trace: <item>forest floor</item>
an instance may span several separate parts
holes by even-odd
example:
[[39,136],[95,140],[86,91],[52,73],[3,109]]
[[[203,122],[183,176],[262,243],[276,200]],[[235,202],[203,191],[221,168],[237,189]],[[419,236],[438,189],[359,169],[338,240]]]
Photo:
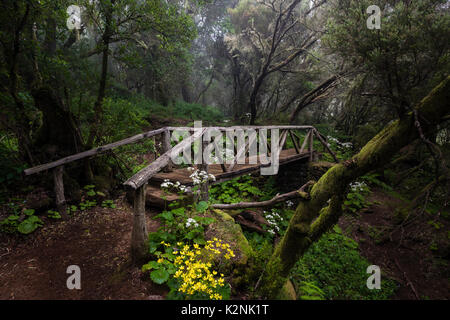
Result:
[[[128,262],[130,240],[133,220],[132,209],[125,199],[116,201],[117,209],[95,207],[77,214],[67,221],[60,221],[45,225],[41,230],[25,238],[0,238],[0,299],[119,299],[161,299],[165,290],[145,279],[139,268],[131,266]],[[66,282],[69,275],[66,271],[69,265],[79,265],[81,272],[81,290],[67,290]],[[154,219],[147,219],[149,232],[154,231],[159,227]]]
[[[166,292],[164,287],[155,285],[141,273],[139,268],[128,264],[129,246],[133,219],[131,207],[123,197],[116,201],[117,209],[94,208],[76,215],[67,221],[46,224],[41,230],[27,237],[7,237],[1,234],[0,243],[0,299],[162,299]],[[357,216],[344,216],[339,223],[342,229],[359,242],[361,254],[374,264],[380,266],[382,273],[397,281],[400,285],[393,299],[449,299],[448,264],[438,264],[429,247],[428,237],[432,236],[433,229],[423,228],[423,224],[411,224],[403,228],[392,229],[393,208],[401,204],[401,200],[377,191],[372,194],[370,201],[376,202]],[[81,270],[81,290],[67,290],[66,281],[69,276],[66,272],[68,265],[78,265]],[[148,219],[148,231],[156,231],[158,224],[154,219]],[[393,242],[388,238],[391,231]],[[150,218],[155,212],[148,212]]]
[[[387,276],[397,282],[398,286],[393,299],[409,300],[422,299],[450,299],[450,272],[448,250],[448,230],[450,230],[448,220],[440,218],[426,212],[422,212],[408,223],[400,223],[396,214],[396,209],[405,207],[405,201],[376,189],[368,198],[372,204],[367,208],[359,212],[357,216],[344,215],[339,222],[340,227],[347,232],[345,233],[359,243],[360,253],[371,263],[380,267],[382,276]],[[429,224],[431,220],[435,224]],[[435,227],[440,224],[439,228]]]

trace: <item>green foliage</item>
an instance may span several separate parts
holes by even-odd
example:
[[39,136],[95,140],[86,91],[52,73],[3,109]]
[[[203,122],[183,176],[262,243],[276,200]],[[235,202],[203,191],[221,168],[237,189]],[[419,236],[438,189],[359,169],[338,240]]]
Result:
[[392,187],[379,179],[380,176],[382,176],[378,173],[369,173],[365,175],[360,178],[365,181],[370,185],[374,185],[380,187],[386,191],[392,191],[393,189]]
[[312,282],[304,281],[302,281],[299,286],[298,291],[299,300],[325,300],[325,293],[318,287]]
[[[198,211],[194,210],[190,212],[187,208],[182,207],[168,211],[163,211],[155,217],[161,220],[161,226],[157,232],[152,233],[149,235],[150,245],[150,253],[155,252],[160,246],[161,241],[172,243],[180,241],[191,243],[204,244],[205,242],[204,235],[205,227],[214,222],[214,219],[210,217],[198,215]],[[195,206],[203,211],[203,214],[206,211],[207,203],[201,202]]]
[[202,104],[187,103],[183,101],[176,101],[173,107],[173,112],[179,117],[183,119],[200,120],[211,122],[215,122],[223,120],[223,115],[221,111],[214,107],[200,105]]
[[50,218],[55,219],[61,219],[61,216],[59,212],[57,211],[52,210],[48,210],[47,212],[47,216]]
[[163,241],[159,243],[161,250],[151,250],[154,256],[157,261],[151,261],[141,267],[143,272],[151,271],[150,276],[151,280],[158,284],[162,284],[169,280],[169,276],[174,274],[176,270],[174,263],[175,255],[173,254],[174,250],[172,246],[168,245]]
[[209,123],[214,123],[223,120],[224,116],[222,112],[216,108],[211,106],[206,106],[199,104],[193,103],[189,103],[182,101],[177,101],[167,106],[162,105],[157,103],[153,101],[146,101],[147,109],[151,115],[156,116],[163,118],[173,118],[174,116],[179,119],[192,120],[200,120],[205,121]]
[[34,216],[35,210],[31,209],[24,209],[21,213],[18,211],[18,207],[14,206],[15,210],[14,214],[9,216],[0,222],[0,231],[11,234],[18,232],[26,235],[31,233],[35,231],[39,227],[43,226],[43,221],[35,215]]
[[103,134],[106,143],[111,143],[142,132],[142,128],[149,126],[149,122],[145,120],[149,115],[150,110],[145,105],[146,101],[142,98],[138,99],[139,98],[126,99],[114,97],[116,98],[106,98],[104,101],[104,106],[105,112],[102,126]]
[[344,202],[343,207],[344,211],[354,214],[364,208],[368,207],[370,204],[366,198],[370,193],[370,189],[368,185],[364,183],[354,182],[356,183],[351,184],[351,189],[347,196],[346,200]]
[[27,165],[19,162],[17,158],[18,152],[18,144],[17,139],[12,137],[12,135],[0,131],[0,204],[7,199],[7,194],[18,182],[22,181],[22,174],[23,170],[27,168]]
[[206,201],[200,201],[200,202],[196,204],[196,211],[199,213],[203,213],[207,210],[209,205],[208,204]]
[[391,192],[394,190],[389,185],[379,179],[380,174],[376,173],[370,173],[360,177],[361,182],[355,182],[350,185],[350,190],[344,203],[344,210],[350,213],[354,214],[361,210],[373,204],[367,200],[367,196],[371,194],[370,186],[376,186],[381,188],[387,192]]
[[39,227],[43,225],[43,224],[42,220],[37,217],[38,216],[31,215],[20,223],[17,227],[17,231],[18,231],[23,234],[29,234],[33,232]]
[[84,201],[79,203],[79,208],[81,211],[85,211],[86,210],[94,207],[97,206],[97,201],[95,200],[86,200]]
[[289,209],[274,208],[269,211],[263,211],[263,215],[269,224],[268,226],[264,225],[263,227],[268,233],[264,235],[270,239],[274,237],[275,235],[282,236],[284,235],[287,228],[290,220],[294,213],[294,211]]
[[255,197],[262,196],[263,192],[254,184],[254,180],[248,175],[238,177],[220,184],[215,185],[210,188],[210,195],[213,200],[218,203],[235,203],[243,201],[252,199]]
[[11,215],[9,216],[0,222],[0,230],[3,232],[11,234],[16,232],[18,227],[20,223],[20,217],[17,215]]
[[333,230],[323,235],[321,239],[312,245],[309,249],[296,265],[291,274],[291,277],[299,291],[300,295],[299,298],[303,298],[314,299],[318,298],[331,299],[347,299],[356,300],[387,299],[393,294],[396,287],[395,283],[388,278],[382,277],[381,290],[369,290],[365,284],[369,275],[365,272],[370,264],[366,259],[360,256],[357,242],[344,235],[339,227],[335,226]]
[[[398,107],[399,100],[411,107],[425,96],[433,86],[448,74],[449,66],[448,42],[444,40],[450,29],[450,20],[444,0],[418,0],[406,3],[402,1],[384,0],[378,3],[368,0],[343,0],[335,2],[328,7],[330,17],[326,27],[328,31],[323,39],[323,43],[336,53],[338,53],[354,67],[362,67],[365,79],[361,89],[377,93],[381,99],[374,102],[382,105],[387,102],[393,107]],[[381,11],[381,30],[371,30],[366,27],[367,14],[365,9],[374,4],[380,5]],[[389,114],[387,110],[380,113],[380,121]],[[359,104],[358,110],[352,116],[356,117],[362,112]],[[396,81],[382,81],[395,77]],[[398,96],[391,93],[398,89]],[[377,111],[382,108],[377,106]]]
[[112,209],[116,208],[116,206],[113,200],[104,200],[101,205],[104,208],[112,208]]

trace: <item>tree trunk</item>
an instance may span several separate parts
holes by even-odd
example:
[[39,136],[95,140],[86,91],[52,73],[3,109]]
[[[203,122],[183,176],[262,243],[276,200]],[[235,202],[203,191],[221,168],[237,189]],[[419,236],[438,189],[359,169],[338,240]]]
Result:
[[[402,148],[412,141],[418,138],[419,134],[415,126],[414,116],[412,112],[403,118],[389,125],[378,134],[356,155],[352,159],[334,166],[326,173],[322,177],[312,188],[309,201],[300,202],[284,236],[277,246],[268,263],[266,271],[262,277],[259,288],[260,294],[266,297],[273,298],[277,296],[279,290],[285,282],[293,266],[306,251],[312,243],[318,239],[337,222],[341,214],[342,203],[349,184],[360,176],[380,167],[389,162],[392,156]],[[448,101],[450,101],[450,75],[417,105],[416,109],[420,119],[427,119],[422,123],[424,132],[428,132],[433,129],[449,114]]]
[[97,99],[94,106],[94,116],[93,123],[91,126],[88,141],[87,143],[88,147],[92,147],[94,143],[95,139],[98,135],[98,131],[102,120],[103,112],[103,101],[106,95],[106,88],[108,72],[109,52],[109,48],[113,30],[113,25],[112,27],[113,19],[113,7],[115,2],[116,1],[112,0],[110,4],[105,8],[105,29],[102,38],[102,67],[101,74],[100,83],[98,91]]

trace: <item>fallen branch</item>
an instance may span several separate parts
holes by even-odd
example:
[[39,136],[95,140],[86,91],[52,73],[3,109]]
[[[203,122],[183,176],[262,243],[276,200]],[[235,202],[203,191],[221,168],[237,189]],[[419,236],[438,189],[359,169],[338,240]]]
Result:
[[270,200],[259,202],[243,202],[231,204],[213,204],[212,207],[216,209],[240,209],[247,208],[266,207],[271,206],[277,203],[297,198],[301,198],[306,200],[309,199],[309,194],[304,191],[307,187],[314,184],[314,181],[310,181],[307,183],[298,190],[295,190],[288,193],[282,194],[278,194]]
[[395,262],[399,271],[403,273],[403,277],[405,278],[407,286],[409,286],[413,292],[417,300],[420,300],[420,297],[413,284],[408,277],[406,273],[406,272],[403,271],[398,262],[397,259],[394,259]]
[[263,229],[263,228],[252,222],[247,220],[241,215],[237,215],[235,218],[235,221],[245,228],[249,230],[249,231],[258,232],[256,233],[263,234],[267,232]]

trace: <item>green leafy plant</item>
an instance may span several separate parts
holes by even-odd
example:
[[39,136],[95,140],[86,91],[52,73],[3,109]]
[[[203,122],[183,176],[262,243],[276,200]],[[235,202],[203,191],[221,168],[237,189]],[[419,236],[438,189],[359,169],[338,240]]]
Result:
[[355,182],[350,185],[351,189],[347,196],[346,200],[344,202],[344,210],[354,214],[364,208],[368,207],[371,203],[365,197],[370,194],[370,188],[366,183],[362,182]]
[[78,212],[78,207],[74,205],[71,205],[67,207],[66,210],[68,214],[72,214],[76,212],[77,210]]
[[61,219],[61,216],[59,212],[54,210],[49,210],[47,211],[47,215],[49,218],[56,219]]
[[319,287],[314,284],[314,282],[302,281],[298,289],[299,293],[298,294],[300,300],[325,300],[325,294]]
[[29,234],[33,232],[39,227],[43,225],[43,223],[41,219],[36,216],[32,215],[26,219],[21,222],[17,227],[17,229],[20,233],[25,234]]
[[16,232],[18,227],[20,223],[20,217],[17,215],[11,215],[9,216],[0,222],[0,230],[3,232],[11,234]]
[[221,203],[234,203],[243,201],[251,199],[259,196],[263,196],[264,194],[258,187],[254,185],[254,181],[249,175],[245,175],[225,182],[214,186],[210,188],[210,195],[212,199],[216,202]]
[[[210,217],[197,215],[198,212],[195,210],[187,212],[188,208],[181,207],[168,211],[164,211],[155,217],[161,220],[161,226],[156,233],[150,233],[150,248],[158,246],[161,241],[175,242],[176,241],[186,241],[201,244],[205,244],[204,235],[205,227],[214,222],[214,218]],[[206,204],[201,202],[195,206],[204,212],[206,209]]]
[[362,180],[366,182],[370,185],[374,185],[382,188],[387,191],[391,191],[394,189],[393,188],[384,182],[379,179],[379,178],[381,175],[377,173],[370,173],[361,177]]
[[19,207],[15,205],[11,205],[10,207],[14,208],[14,214],[9,216],[5,219],[0,222],[0,230],[3,232],[12,234],[18,232],[26,235],[31,233],[43,225],[43,221],[41,219],[34,215],[35,211],[34,209],[23,209],[21,213]]
[[79,208],[81,211],[85,211],[87,209],[97,206],[97,201],[95,200],[86,200],[86,201],[79,203]]
[[104,208],[114,208],[112,209],[116,208],[116,206],[113,200],[104,200],[101,205]]
[[152,281],[158,284],[162,284],[169,280],[169,276],[174,274],[176,270],[173,262],[175,258],[174,253],[173,255],[174,249],[163,241],[160,243],[162,246],[164,251],[156,250],[151,250],[157,261],[152,261],[142,266],[142,271],[145,272],[150,271],[150,277]]

